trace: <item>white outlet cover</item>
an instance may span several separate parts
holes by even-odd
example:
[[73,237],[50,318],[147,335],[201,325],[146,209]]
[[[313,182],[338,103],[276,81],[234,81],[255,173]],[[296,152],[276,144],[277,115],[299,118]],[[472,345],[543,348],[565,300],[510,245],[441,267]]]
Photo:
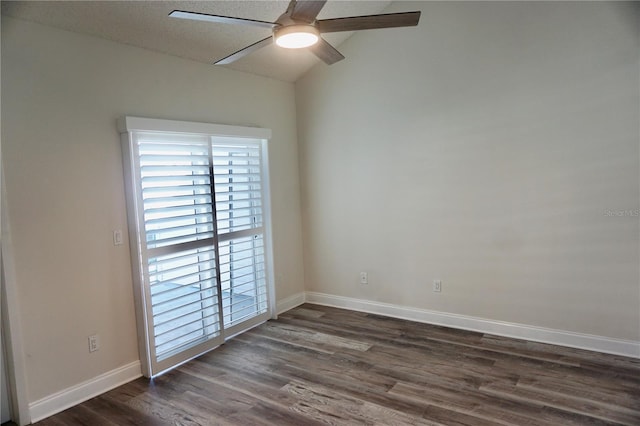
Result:
[[89,352],[94,352],[99,350],[99,336],[97,335],[91,335],[93,336],[89,336],[88,340],[89,346]]

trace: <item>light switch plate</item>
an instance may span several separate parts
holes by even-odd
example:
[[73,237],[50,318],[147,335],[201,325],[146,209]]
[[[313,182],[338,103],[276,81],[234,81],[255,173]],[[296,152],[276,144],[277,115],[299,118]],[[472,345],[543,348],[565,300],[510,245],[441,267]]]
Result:
[[120,230],[114,230],[113,233],[113,244],[117,246],[117,245],[121,245],[123,244],[123,240],[122,231]]

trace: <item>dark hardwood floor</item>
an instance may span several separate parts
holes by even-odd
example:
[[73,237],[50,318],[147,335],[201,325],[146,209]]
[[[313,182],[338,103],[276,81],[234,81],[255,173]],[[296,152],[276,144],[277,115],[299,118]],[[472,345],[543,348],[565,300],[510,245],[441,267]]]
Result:
[[139,379],[38,423],[43,426],[56,425],[347,425],[357,424],[380,425],[602,425],[607,424],[640,425],[640,360],[445,328],[350,311],[306,304],[231,340],[223,346],[152,381]]

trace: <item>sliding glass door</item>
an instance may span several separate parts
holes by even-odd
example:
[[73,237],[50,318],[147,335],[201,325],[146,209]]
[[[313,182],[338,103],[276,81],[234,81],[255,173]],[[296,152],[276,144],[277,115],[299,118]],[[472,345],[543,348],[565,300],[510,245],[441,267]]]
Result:
[[[197,132],[169,131],[164,129],[178,127],[175,123],[158,120],[127,118],[127,133],[123,135],[129,194],[130,232],[137,288],[137,312],[145,359],[145,375],[150,377],[217,346],[227,337],[268,319],[270,315],[270,292],[266,230],[268,182],[264,162],[266,139],[242,135],[257,129],[210,125],[208,133]],[[234,130],[238,135],[228,136],[229,130]]]

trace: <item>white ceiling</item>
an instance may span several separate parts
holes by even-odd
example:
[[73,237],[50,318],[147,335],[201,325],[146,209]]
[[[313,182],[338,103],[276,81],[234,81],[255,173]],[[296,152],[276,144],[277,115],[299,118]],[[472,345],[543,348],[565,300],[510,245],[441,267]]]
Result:
[[[289,0],[267,1],[59,1],[8,1],[2,0],[1,14],[36,22],[79,33],[87,34],[209,64],[269,35],[271,30],[249,26],[212,23],[169,18],[168,13],[176,9],[274,22],[286,10]],[[225,67],[291,82],[296,80],[310,68],[322,62],[306,50],[290,50],[271,45]],[[317,19],[374,14],[379,13],[389,5],[391,1],[329,0]],[[336,47],[354,32],[326,34],[325,39]]]

